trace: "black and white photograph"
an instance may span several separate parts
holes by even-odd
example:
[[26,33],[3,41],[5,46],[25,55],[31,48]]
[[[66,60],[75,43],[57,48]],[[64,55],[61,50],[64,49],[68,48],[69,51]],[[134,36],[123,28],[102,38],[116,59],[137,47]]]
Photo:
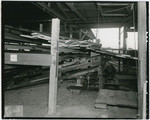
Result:
[[25,1],[7,1],[3,0],[1,3],[1,67],[2,74],[1,81],[1,114],[2,119],[35,119],[61,119],[59,118],[68,119],[76,118],[81,119],[91,119],[95,118],[100,119],[149,119],[149,1],[91,1]]

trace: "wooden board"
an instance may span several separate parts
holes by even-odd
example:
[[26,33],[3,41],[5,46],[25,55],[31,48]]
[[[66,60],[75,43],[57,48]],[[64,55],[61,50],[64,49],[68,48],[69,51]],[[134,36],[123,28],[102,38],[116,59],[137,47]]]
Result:
[[48,108],[48,113],[51,115],[55,114],[56,110],[57,100],[57,94],[58,78],[58,68],[59,54],[58,56],[59,52],[59,40],[60,24],[60,20],[57,18],[53,19],[52,20],[52,32],[51,47],[51,57],[52,55],[51,64],[50,71],[49,86],[49,93]]
[[117,90],[113,90],[101,89],[98,94],[97,98],[95,102],[96,104],[101,103],[99,104],[104,104],[118,106],[129,107],[133,108],[137,108],[137,97],[135,92],[125,91]]
[[79,76],[88,74],[89,73],[96,72],[98,69],[98,67],[94,68],[92,68],[84,70],[80,70],[76,72],[68,74],[62,77],[61,79],[68,79],[75,78]]
[[37,54],[33,53],[35,54],[31,53],[5,53],[5,64],[24,65],[33,65],[46,66],[50,66],[51,64],[51,55],[49,54]]
[[108,118],[137,118],[137,110],[135,109],[128,108],[118,107],[114,106],[116,107],[112,106],[109,106],[107,109],[108,114]]
[[106,109],[107,108],[107,104],[103,104],[97,103],[99,104],[95,104],[95,108]]

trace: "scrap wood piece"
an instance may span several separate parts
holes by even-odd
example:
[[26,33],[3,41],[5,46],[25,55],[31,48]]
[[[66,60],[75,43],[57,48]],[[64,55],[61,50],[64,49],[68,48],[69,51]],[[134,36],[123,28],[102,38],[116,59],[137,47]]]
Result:
[[107,109],[108,114],[108,118],[137,118],[137,109],[127,108],[120,107],[114,106],[108,106]]
[[79,63],[79,60],[74,60],[73,62],[69,62],[58,66],[60,67],[58,68],[63,68],[64,67],[73,65]]
[[106,109],[107,108],[107,104],[99,103],[95,103],[95,108]]
[[93,67],[95,68],[85,69],[87,70],[82,70],[72,73],[66,75],[61,78],[62,79],[68,79],[75,78],[79,76],[84,75],[89,73],[96,72],[98,69],[98,67]]
[[100,56],[92,56],[94,57],[86,58],[88,59],[84,58],[81,60],[75,61],[77,62],[71,62],[73,63],[68,65],[70,66],[64,66],[62,65],[59,70],[63,72],[69,71],[70,70],[74,70],[79,68],[84,69],[82,68],[87,68],[89,66],[94,66],[92,67],[97,66],[99,66],[100,63],[99,58],[100,60]]
[[126,107],[137,108],[137,97],[135,92],[128,91],[114,90],[101,89],[98,94],[97,98],[95,102],[96,104],[100,103],[101,104],[113,105],[118,106],[122,106]]
[[10,50],[8,49],[12,50],[21,49],[36,50],[40,50],[49,52],[50,50],[49,51],[50,47],[44,46],[40,45],[42,46],[38,45],[27,45],[15,44],[17,45],[13,44],[5,44],[5,50]]
[[[71,65],[77,64],[81,63],[79,64],[83,63],[88,62],[86,61],[97,59],[98,61],[100,56],[99,55],[97,56],[91,56],[93,57],[86,56],[79,59],[81,60],[78,59],[77,61],[77,59],[72,62],[66,63],[61,65],[60,64],[61,68],[70,66]],[[68,57],[67,56],[67,58],[68,58]]]
[[59,56],[59,60],[63,61],[67,61],[70,62],[67,60],[72,59],[72,60],[77,58],[79,59],[80,58],[81,59],[87,57],[89,57],[89,54],[84,54],[86,53],[82,54],[78,54],[80,53],[76,54],[69,54],[61,55]]
[[21,37],[21,36],[10,33],[5,32],[5,36],[4,34],[5,38],[5,41],[10,41],[23,42],[31,43],[30,39],[28,39]]
[[70,66],[64,68],[60,68],[60,72],[65,72],[78,69],[84,69],[90,67],[88,66],[96,67],[97,66],[98,68],[99,64],[97,61],[96,63],[92,62],[86,63],[87,62],[79,64],[78,64]]
[[34,39],[34,41],[32,37],[32,39],[30,38],[23,37],[19,35],[13,34],[14,33],[5,32],[5,43],[6,41],[11,42],[17,42],[30,43],[43,44],[41,43],[51,44],[47,41],[39,39]]
[[79,52],[77,53],[82,52],[80,50],[68,48],[64,47],[66,48],[62,47],[60,47],[59,49],[59,53],[64,52],[64,53],[67,52],[67,53],[72,52]]
[[115,93],[115,98],[116,100],[117,106],[121,106],[128,107],[137,108],[137,97],[135,92],[128,91],[124,91],[118,90],[116,94]]
[[137,76],[136,75],[117,75],[117,78],[120,80],[132,80],[135,79],[133,80],[137,79]]

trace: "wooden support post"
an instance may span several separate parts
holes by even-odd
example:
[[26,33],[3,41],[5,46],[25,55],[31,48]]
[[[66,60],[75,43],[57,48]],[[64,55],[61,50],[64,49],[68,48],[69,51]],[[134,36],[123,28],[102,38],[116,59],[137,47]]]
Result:
[[70,26],[70,38],[73,38],[72,26]]
[[[43,32],[43,24],[39,24],[39,31],[42,32]],[[40,66],[40,69],[44,68],[42,67],[44,66]],[[42,45],[42,43],[38,44],[36,45]],[[42,53],[42,50],[38,50],[41,51]]]
[[42,32],[43,32],[43,24],[39,24],[39,31]]
[[119,46],[119,51],[118,51],[120,55],[120,51],[121,39],[121,28],[119,26],[119,44],[118,48]]
[[[119,51],[118,51],[120,55],[120,51],[121,39],[121,28],[119,26],[119,44],[118,48],[119,46]],[[118,66],[118,71],[120,74],[120,59],[119,57]]]
[[127,54],[127,29],[128,28],[124,27],[124,31],[123,42],[123,54]]
[[142,1],[143,2],[138,2],[138,110],[139,118],[142,119],[146,119],[146,91],[148,90],[143,90],[147,88],[144,87],[147,81],[145,80],[147,79],[146,72],[147,74],[146,67],[147,69],[146,60],[146,48],[147,50],[146,41],[146,2]]
[[99,81],[99,90],[102,89],[103,89],[103,82],[102,69],[101,64],[98,69],[98,73]]
[[58,74],[58,56],[59,50],[58,52],[59,44],[58,46],[59,40],[59,36],[60,24],[60,20],[56,18],[54,19],[52,19],[52,32],[51,47],[51,55],[52,57],[50,71],[49,87],[49,98],[48,105],[49,103],[48,110],[48,114],[52,115],[55,114],[56,110],[57,96],[57,90]]
[[82,29],[80,29],[79,32],[79,38],[81,41],[82,35]]

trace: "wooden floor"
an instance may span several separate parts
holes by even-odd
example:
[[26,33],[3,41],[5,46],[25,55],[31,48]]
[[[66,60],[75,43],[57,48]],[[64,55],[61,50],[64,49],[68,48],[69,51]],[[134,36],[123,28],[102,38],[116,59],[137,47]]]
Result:
[[58,86],[58,98],[57,111],[55,115],[51,116],[46,113],[48,113],[47,108],[48,110],[48,84],[45,84],[33,86],[16,90],[13,90],[5,92],[5,116],[8,117],[43,117],[41,118],[48,117],[56,117],[67,118],[65,117],[72,118],[123,118],[121,114],[127,114],[130,119],[132,117],[131,113],[136,113],[138,112],[134,109],[127,110],[126,108],[121,109],[122,110],[120,113],[120,108],[119,107],[111,106],[106,110],[107,109],[99,109],[95,108],[95,101],[97,97],[98,93],[99,92],[93,91],[83,91],[79,94],[80,93],[73,93],[68,90],[67,91],[67,86],[74,85],[77,83],[70,81],[71,82],[67,81],[60,84]]

